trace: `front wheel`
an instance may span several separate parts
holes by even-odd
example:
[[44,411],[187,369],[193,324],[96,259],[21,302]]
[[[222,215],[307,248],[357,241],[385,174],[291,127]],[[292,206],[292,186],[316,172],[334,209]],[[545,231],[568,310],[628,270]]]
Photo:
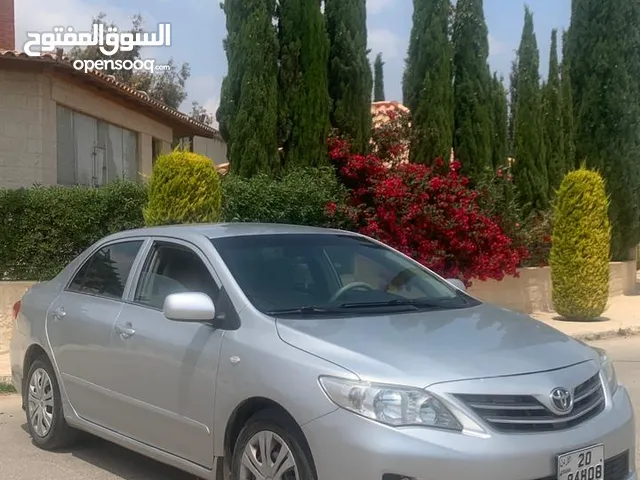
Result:
[[231,480],[316,480],[316,476],[309,457],[303,446],[304,442],[297,428],[281,414],[276,411],[267,411],[259,413],[250,419],[239,435],[234,449]]
[[69,446],[74,442],[77,432],[68,425],[64,417],[59,386],[53,369],[49,361],[41,357],[33,362],[28,373],[25,397],[27,424],[29,432],[35,444],[44,450],[51,450]]

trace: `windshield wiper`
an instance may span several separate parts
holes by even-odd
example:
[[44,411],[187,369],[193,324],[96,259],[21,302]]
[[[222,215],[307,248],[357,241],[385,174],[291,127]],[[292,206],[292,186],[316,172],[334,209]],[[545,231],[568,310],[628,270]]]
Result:
[[462,304],[461,306],[444,303],[440,303],[423,300],[399,299],[393,299],[393,300],[377,302],[363,302],[345,303],[340,305],[340,308],[345,309],[371,308],[392,307],[414,307],[416,310],[424,308],[463,308]]
[[332,308],[325,308],[313,306],[304,306],[300,307],[287,309],[271,310],[266,312],[267,315],[275,316],[278,315],[301,314],[319,314],[336,313],[340,311]]

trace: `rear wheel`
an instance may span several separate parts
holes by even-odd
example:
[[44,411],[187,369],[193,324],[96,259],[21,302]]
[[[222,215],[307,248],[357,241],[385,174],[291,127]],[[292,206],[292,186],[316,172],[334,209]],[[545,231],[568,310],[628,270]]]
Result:
[[304,443],[296,425],[292,425],[290,421],[277,411],[263,411],[251,418],[241,432],[235,446],[232,464],[231,480],[316,480],[316,476],[311,465],[310,457],[303,447]]
[[27,424],[30,434],[35,444],[41,448],[48,450],[63,448],[72,445],[78,433],[68,425],[64,417],[60,392],[56,376],[48,359],[41,357],[34,361],[29,370],[27,377],[25,397]]

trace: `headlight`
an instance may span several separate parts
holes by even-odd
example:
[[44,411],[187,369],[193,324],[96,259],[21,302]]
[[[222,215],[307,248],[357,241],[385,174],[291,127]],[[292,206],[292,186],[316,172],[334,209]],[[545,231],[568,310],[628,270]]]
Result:
[[598,348],[594,347],[600,356],[602,374],[611,395],[615,394],[618,387],[618,383],[614,365],[612,360],[608,356],[605,350]]
[[427,392],[419,389],[412,389],[354,381],[332,377],[319,377],[320,384],[330,399],[340,407],[365,417],[394,427],[407,426],[422,426],[462,431],[460,424],[442,402]]

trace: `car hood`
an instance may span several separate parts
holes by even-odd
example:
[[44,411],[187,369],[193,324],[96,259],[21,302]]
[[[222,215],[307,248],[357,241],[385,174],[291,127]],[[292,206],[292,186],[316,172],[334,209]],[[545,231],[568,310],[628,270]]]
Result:
[[466,309],[426,311],[407,313],[336,318],[276,319],[278,334],[283,341],[292,346],[346,368],[366,381],[399,384],[421,388],[437,383],[460,380],[526,374],[562,368],[598,358],[598,352],[551,327],[530,317],[485,304]]

